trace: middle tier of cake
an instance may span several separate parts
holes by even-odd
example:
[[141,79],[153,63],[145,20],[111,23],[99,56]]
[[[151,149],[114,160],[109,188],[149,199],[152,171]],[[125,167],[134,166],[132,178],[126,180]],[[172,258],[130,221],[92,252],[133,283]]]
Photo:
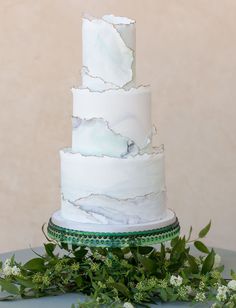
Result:
[[166,217],[165,195],[164,150],[162,146],[158,148],[154,148],[152,153],[139,154],[135,156],[124,158],[85,156],[78,153],[73,153],[69,147],[60,151],[61,161],[61,168],[62,216],[66,219],[84,223],[107,224],[141,224],[159,220]]
[[123,89],[115,90],[108,90],[101,92],[92,91],[88,89],[72,88],[73,98],[73,121],[72,144],[72,152],[78,152],[85,155],[121,157],[131,156],[150,150],[153,131],[151,116],[151,94],[149,86],[142,86],[127,90]]

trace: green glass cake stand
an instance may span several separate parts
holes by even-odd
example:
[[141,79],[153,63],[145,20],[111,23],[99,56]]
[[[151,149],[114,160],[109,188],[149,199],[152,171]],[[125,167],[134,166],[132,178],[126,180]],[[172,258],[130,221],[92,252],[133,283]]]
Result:
[[180,227],[178,220],[173,211],[169,210],[166,218],[159,221],[143,225],[137,225],[121,227],[119,225],[109,226],[110,225],[103,226],[99,225],[95,226],[90,224],[77,224],[76,222],[65,220],[61,215],[60,211],[56,212],[49,221],[47,230],[50,238],[59,242],[77,245],[79,246],[96,247],[113,247],[142,246],[146,246],[168,241],[179,235]]

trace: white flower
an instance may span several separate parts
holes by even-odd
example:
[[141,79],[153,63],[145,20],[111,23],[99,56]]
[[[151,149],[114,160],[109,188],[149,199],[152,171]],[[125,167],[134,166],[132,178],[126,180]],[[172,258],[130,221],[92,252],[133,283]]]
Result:
[[222,285],[221,284],[218,288],[217,292],[221,294],[226,294],[228,292],[228,288],[226,286]]
[[191,286],[186,286],[187,293],[190,294],[192,293],[192,289]]
[[227,299],[227,295],[228,289],[227,287],[222,285],[223,286],[219,286],[217,290],[217,294],[216,297],[218,301],[225,301]]
[[125,302],[123,306],[125,308],[134,308],[134,307],[131,303],[127,302]]
[[221,256],[219,254],[215,254],[215,256],[213,268],[216,268],[220,266],[221,260]]
[[236,291],[236,280],[232,280],[228,282],[228,288],[234,291]]
[[199,302],[203,302],[206,298],[205,293],[204,292],[200,292],[198,293],[197,293],[195,297],[195,301]]
[[125,254],[124,257],[125,259],[129,259],[132,255],[132,254],[133,253],[129,252]]
[[227,296],[226,294],[220,294],[222,295],[218,294],[217,293],[216,298],[218,301],[222,301],[222,302],[226,300]]
[[2,272],[5,277],[12,275],[16,276],[20,274],[20,267],[19,269],[16,265],[12,266],[11,267],[12,262],[11,259],[6,259],[3,265]]
[[179,276],[176,276],[172,275],[170,279],[170,284],[177,287],[181,285],[182,285],[183,279],[182,277],[178,275]]
[[11,259],[6,259],[4,263],[4,267],[10,266],[11,264]]
[[7,265],[3,267],[3,272],[4,276],[10,276],[12,273],[12,268],[8,265]]
[[13,266],[12,269],[12,275],[17,276],[20,274],[20,268],[16,267],[18,266]]

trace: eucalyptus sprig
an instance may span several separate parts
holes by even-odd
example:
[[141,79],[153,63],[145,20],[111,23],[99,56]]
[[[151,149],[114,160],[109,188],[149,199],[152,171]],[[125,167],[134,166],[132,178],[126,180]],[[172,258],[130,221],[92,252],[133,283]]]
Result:
[[[211,226],[211,222],[200,231],[196,239],[192,239],[192,228],[190,228],[189,235],[176,237],[171,242],[154,247],[96,248],[91,248],[60,243],[53,241],[44,244],[44,251],[43,255],[36,254],[36,257],[23,264],[16,261],[14,256],[0,263],[0,282],[1,290],[7,292],[0,300],[13,300],[19,298],[31,298],[75,292],[82,292],[88,296],[87,301],[72,305],[73,308],[82,307],[100,307],[104,305],[111,307],[122,307],[131,308],[138,304],[148,307],[148,303],[175,301],[212,303],[212,307],[236,307],[236,274],[231,270],[232,279],[228,281],[222,275],[224,267],[219,264],[219,257],[213,249],[209,249],[202,241],[209,231]],[[200,252],[199,257],[192,253],[191,244]]]

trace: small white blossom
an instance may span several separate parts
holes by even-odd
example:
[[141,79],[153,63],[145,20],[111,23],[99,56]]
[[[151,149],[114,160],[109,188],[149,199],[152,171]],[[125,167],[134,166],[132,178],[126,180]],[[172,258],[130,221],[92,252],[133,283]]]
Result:
[[181,285],[182,285],[183,281],[183,278],[180,276],[179,275],[177,276],[172,275],[170,279],[170,284],[177,287]]
[[222,301],[222,302],[226,300],[227,296],[226,294],[218,294],[217,293],[216,298],[218,301]]
[[204,290],[205,286],[205,284],[202,280],[199,285],[199,290]]
[[215,254],[214,263],[213,268],[216,268],[220,266],[221,262],[221,256],[219,254]]
[[205,293],[204,292],[200,292],[198,293],[197,293],[195,297],[195,301],[199,302],[203,302],[206,298]]
[[11,267],[7,265],[8,266],[4,266],[3,268],[3,272],[4,276],[10,276],[12,273],[12,268]]
[[125,308],[134,308],[134,307],[131,303],[127,302],[125,302],[123,306]]
[[124,257],[125,259],[129,259],[132,255],[132,254],[133,253],[129,252],[125,254]]
[[4,263],[4,267],[10,266],[11,264],[11,259],[6,259]]
[[236,291],[236,280],[232,280],[228,282],[228,288],[234,291]]
[[16,266],[13,266],[11,272],[12,270],[12,275],[17,276],[19,275],[21,271],[19,270],[21,269]]
[[16,276],[20,274],[20,270],[16,265],[12,266],[13,261],[12,263],[11,259],[6,259],[3,265],[2,272],[3,276],[7,277],[8,276],[12,275]]
[[187,293],[190,294],[192,293],[192,289],[191,286],[186,286]]
[[222,285],[223,286],[219,286],[217,290],[217,294],[216,297],[218,301],[225,301],[227,299],[227,295],[228,289],[227,287]]
[[97,303],[99,303],[101,299],[100,297],[97,297],[96,300]]
[[178,295],[181,299],[185,299],[187,296],[188,292],[186,287],[184,286],[182,286],[178,288]]

